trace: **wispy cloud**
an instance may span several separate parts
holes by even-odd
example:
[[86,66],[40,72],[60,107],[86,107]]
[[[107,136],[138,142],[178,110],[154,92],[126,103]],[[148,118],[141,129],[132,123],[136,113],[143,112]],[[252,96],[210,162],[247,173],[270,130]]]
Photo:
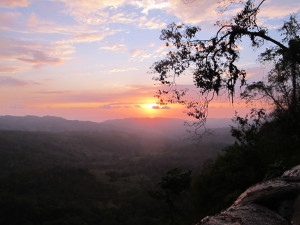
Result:
[[161,29],[165,28],[167,24],[166,23],[161,21],[157,18],[152,17],[154,18],[149,19],[145,16],[144,16],[139,19],[138,27],[144,29]]
[[117,51],[119,52],[128,50],[127,46],[123,44],[117,44],[113,45],[105,46],[100,47],[100,49],[113,51]]
[[30,2],[29,0],[1,0],[0,3],[0,7],[7,7],[11,8],[16,7],[25,7],[29,6]]
[[[59,1],[65,4],[67,9],[64,11],[76,19],[78,22],[83,23],[90,25],[108,25],[113,23],[128,24],[135,24],[137,27],[145,29],[160,29],[165,26],[165,23],[160,21],[158,18],[148,18],[148,11],[155,9],[163,9],[170,5],[170,1],[153,0],[149,1],[123,0],[103,0],[99,1],[93,0],[87,0],[83,1],[77,0],[54,0]],[[124,7],[128,5],[135,7],[140,10],[139,14],[133,12],[129,12]],[[142,13],[147,16],[138,15]]]
[[37,92],[38,95],[43,94],[43,99],[41,103],[49,104],[54,103],[62,103],[60,104],[69,103],[99,103],[94,105],[98,107],[102,105],[132,105],[132,106],[136,105],[145,104],[145,99],[152,99],[154,94],[156,93],[156,87],[140,85],[135,86],[124,86],[118,89],[114,89],[110,91],[88,91],[84,92],[67,90],[48,90],[40,92],[41,91]]
[[17,66],[12,66],[4,65],[0,65],[0,74],[5,74],[16,73],[24,70],[27,67]]
[[101,41],[102,40],[106,37],[112,35],[116,33],[118,31],[99,31],[99,32],[81,33],[73,35],[74,36],[73,38],[61,41],[56,42],[58,43],[66,44],[89,42]]
[[153,108],[151,109],[160,109],[160,106],[156,105],[151,107]]
[[284,5],[281,0],[275,0],[271,1],[267,1],[266,4],[262,5],[262,8],[259,15],[269,19],[282,18],[286,16],[296,12],[300,10],[300,2],[298,1],[290,0],[286,0]]
[[[180,0],[170,0],[169,3],[170,1],[169,7],[165,9],[167,13],[168,13],[175,16],[181,20],[182,21],[188,23],[199,23],[201,22],[214,20],[220,16],[216,10],[217,7],[219,6],[217,1],[193,1],[189,3],[185,3],[184,1]],[[199,13],[199,10],[201,10],[201,13]]]
[[134,1],[133,4],[135,4],[139,7],[142,8],[142,12],[146,14],[148,14],[149,11],[154,10],[163,10],[169,8],[171,4],[171,1],[155,0],[144,0],[140,1]]
[[126,68],[115,68],[108,70],[107,71],[107,72],[114,73],[120,72],[135,71],[139,69],[135,67],[126,67],[128,68],[124,67]]
[[17,28],[17,29],[21,28],[17,21],[21,15],[21,13],[17,12],[1,12],[0,17],[0,29],[3,30],[13,30]]
[[[211,21],[215,21],[220,18],[234,14],[236,10],[229,10],[222,14],[217,10],[220,5],[218,0],[204,1],[192,1],[188,3],[182,0],[142,0],[138,1],[134,0],[103,0],[99,1],[95,0],[87,0],[83,1],[79,0],[51,0],[64,3],[64,12],[68,14],[81,24],[92,25],[102,25],[108,27],[111,23],[134,24],[139,28],[146,29],[161,29],[167,24],[159,18],[155,18],[148,13],[152,10],[159,10],[168,14],[176,17],[181,21],[185,23],[197,23]],[[289,14],[300,10],[300,2],[293,0],[287,0],[287,4],[282,4],[282,0],[272,0],[265,3],[262,8],[261,15],[270,19],[285,16]],[[51,21],[42,20],[33,13],[28,20],[28,26],[35,27],[52,27],[52,29],[43,29],[44,32],[63,32],[63,29],[59,29],[59,26],[56,27]],[[28,6],[29,2],[28,0],[2,0],[0,4],[7,7],[22,6]],[[136,7],[136,12],[127,11],[126,6]]]
[[21,80],[15,79],[10,77],[6,77],[7,76],[3,77],[0,77],[0,86],[25,86],[30,84],[29,82]]
[[27,23],[28,26],[31,27],[48,27],[53,25],[55,24],[51,21],[40,18],[35,14],[37,13],[32,13],[29,17]]
[[103,109],[116,109],[125,108],[130,109],[128,108],[132,108],[135,106],[129,105],[123,105],[122,103],[119,103],[115,104],[111,104],[103,105],[98,108]]
[[73,47],[68,45],[58,45],[38,43],[34,42],[21,40],[17,39],[0,39],[1,52],[0,53],[0,59],[4,61],[20,61],[38,67],[46,65],[57,65],[63,63],[66,54],[69,54],[73,52]]
[[107,105],[103,105],[98,108],[105,109],[112,109],[121,108],[121,106]]
[[108,17],[107,11],[106,13],[103,9],[114,8],[119,7],[125,5],[127,2],[127,0],[100,0],[102,1],[94,0],[87,0],[83,1],[79,0],[53,0],[56,1],[63,2],[66,6],[66,10],[64,11],[73,17],[79,22],[87,23],[88,24],[99,24],[107,21]]
[[131,61],[142,61],[147,58],[149,58],[153,55],[146,50],[144,49],[134,49],[130,51],[131,57]]
[[163,109],[161,110],[172,109],[168,106],[162,106],[162,107],[158,105],[154,105],[156,106],[152,106],[152,109]]
[[18,60],[27,63],[35,65],[37,67],[38,67],[49,64],[50,65],[57,65],[62,63],[63,61],[61,58],[55,57],[48,55],[44,52],[36,50],[30,50],[32,51],[27,51],[27,55],[23,57],[21,57],[15,58]]
[[124,24],[135,23],[139,21],[140,19],[136,13],[132,13],[128,14],[127,12],[127,14],[124,12],[120,12],[112,14],[109,21],[106,22],[111,23],[119,23]]

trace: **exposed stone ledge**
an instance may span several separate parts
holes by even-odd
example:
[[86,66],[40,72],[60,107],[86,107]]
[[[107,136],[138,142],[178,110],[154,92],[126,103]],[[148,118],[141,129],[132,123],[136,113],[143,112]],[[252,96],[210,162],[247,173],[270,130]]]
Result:
[[202,224],[209,225],[219,225],[223,224],[234,225],[288,225],[292,224],[296,225],[300,225],[300,165],[290,170],[285,172],[282,176],[256,185],[251,187],[241,194],[231,207],[215,216],[204,218],[198,225]]

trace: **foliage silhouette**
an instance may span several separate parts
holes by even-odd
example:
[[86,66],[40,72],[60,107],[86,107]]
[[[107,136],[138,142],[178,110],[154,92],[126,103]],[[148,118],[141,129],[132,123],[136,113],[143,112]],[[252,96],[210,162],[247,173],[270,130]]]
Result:
[[[288,106],[293,112],[294,116],[299,114],[299,98],[300,100],[299,81],[300,45],[299,32],[300,26],[295,16],[291,16],[290,20],[286,22],[280,30],[284,37],[282,41],[279,41],[269,35],[268,29],[257,23],[257,17],[261,6],[266,0],[261,1],[255,6],[255,1],[249,0],[244,3],[244,9],[229,21],[221,22],[219,21],[215,24],[220,28],[211,39],[199,39],[197,34],[201,31],[200,27],[171,24],[161,32],[160,40],[167,41],[166,46],[172,46],[175,50],[169,52],[165,59],[154,63],[152,67],[153,72],[159,75],[153,78],[168,88],[167,89],[158,91],[157,96],[160,100],[160,104],[173,103],[179,103],[185,105],[188,110],[188,115],[195,118],[199,121],[198,125],[203,125],[207,117],[209,104],[212,99],[221,94],[227,93],[231,100],[234,100],[236,85],[246,88],[243,97],[250,97],[257,91],[273,101],[277,109]],[[260,57],[261,61],[270,61],[274,64],[274,68],[269,74],[267,84],[262,81],[248,85],[246,71],[237,64],[240,56],[240,51],[238,47],[245,37],[249,38],[253,48],[260,48],[267,42],[271,43],[273,47],[267,49]],[[176,78],[192,70],[194,86],[198,89],[201,99],[197,100],[192,100],[187,96],[188,89],[176,89]],[[281,90],[279,100],[276,91]],[[171,93],[171,98],[165,97]]]
[[[243,2],[244,6],[241,12],[237,13],[230,21],[216,23],[219,29],[211,39],[198,39],[200,27],[171,24],[161,32],[160,40],[167,41],[166,45],[175,49],[167,54],[166,58],[153,64],[152,71],[158,75],[154,78],[167,88],[157,92],[161,104],[174,103],[183,104],[188,110],[188,115],[199,121],[194,124],[198,127],[204,125],[208,114],[209,104],[216,96],[226,94],[233,103],[237,86],[242,89],[241,96],[248,104],[259,100],[269,103],[267,108],[252,108],[249,114],[244,117],[237,115],[235,119],[238,126],[232,129],[232,134],[236,139],[236,143],[226,148],[215,161],[208,162],[200,174],[194,179],[190,193],[195,199],[194,203],[198,209],[198,218],[216,213],[232,204],[238,195],[251,185],[266,179],[270,179],[279,175],[284,171],[300,163],[300,32],[300,24],[294,14],[287,20],[277,32],[282,35],[282,40],[277,40],[270,35],[267,28],[257,23],[257,17],[265,0],[258,1],[248,0]],[[261,63],[269,63],[272,67],[266,78],[256,82],[248,83],[246,71],[237,64],[240,56],[239,44],[247,37],[254,49],[264,47],[267,42],[272,45],[257,57]],[[178,89],[176,81],[179,76],[192,71],[193,81],[201,99],[189,98],[188,89]],[[229,3],[237,2],[233,0]]]
[[180,211],[177,206],[179,198],[183,196],[182,195],[190,186],[192,178],[191,177],[191,171],[184,171],[178,168],[174,168],[174,169],[168,171],[165,176],[164,175],[159,183],[160,190],[156,191],[150,191],[149,194],[154,198],[160,200],[162,200],[167,206],[166,216],[170,225],[173,225],[177,223],[178,215]]

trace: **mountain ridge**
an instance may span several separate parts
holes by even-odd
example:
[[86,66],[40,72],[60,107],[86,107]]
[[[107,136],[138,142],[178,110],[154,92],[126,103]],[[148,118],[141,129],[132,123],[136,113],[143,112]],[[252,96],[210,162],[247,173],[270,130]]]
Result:
[[[193,134],[194,127],[189,126],[185,126],[185,120],[172,118],[129,118],[109,120],[102,122],[97,122],[74,120],[68,120],[64,118],[52,116],[45,116],[41,117],[29,115],[27,116],[0,116],[0,130],[11,130],[28,131],[59,132],[104,132],[108,133],[123,132],[131,134],[148,136],[149,137],[159,137],[169,139],[189,139]],[[230,130],[229,125],[224,125],[229,123],[229,119],[208,119],[207,128],[211,129],[216,133],[226,139],[232,141],[229,130]]]

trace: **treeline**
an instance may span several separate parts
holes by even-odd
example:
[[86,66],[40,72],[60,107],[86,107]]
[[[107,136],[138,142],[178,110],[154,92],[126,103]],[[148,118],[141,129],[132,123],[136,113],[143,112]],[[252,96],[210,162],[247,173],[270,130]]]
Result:
[[[253,121],[249,122],[246,118],[237,118],[240,127],[232,129],[232,133],[236,138],[236,142],[223,150],[215,160],[207,161],[200,172],[195,173],[191,176],[187,170],[171,170],[164,176],[158,184],[154,197],[170,209],[166,215],[166,222],[169,224],[194,224],[200,221],[203,217],[214,215],[229,207],[236,200],[239,195],[251,186],[260,182],[280,176],[285,171],[295,166],[300,164],[300,137],[299,126],[295,124],[294,118],[281,113],[273,116],[275,116],[272,120],[259,123]],[[187,185],[187,179],[191,180]]]
[[[289,115],[279,113],[273,120],[265,122],[259,125],[244,123],[242,127],[232,130],[233,134],[237,137],[236,143],[224,149],[217,159],[206,164],[202,172],[195,178],[191,190],[194,194],[195,198],[195,206],[198,212],[199,218],[209,215],[213,215],[230,206],[240,194],[252,185],[262,181],[274,178],[281,175],[286,170],[300,164],[300,134],[299,127]],[[244,118],[242,122],[248,122]]]

